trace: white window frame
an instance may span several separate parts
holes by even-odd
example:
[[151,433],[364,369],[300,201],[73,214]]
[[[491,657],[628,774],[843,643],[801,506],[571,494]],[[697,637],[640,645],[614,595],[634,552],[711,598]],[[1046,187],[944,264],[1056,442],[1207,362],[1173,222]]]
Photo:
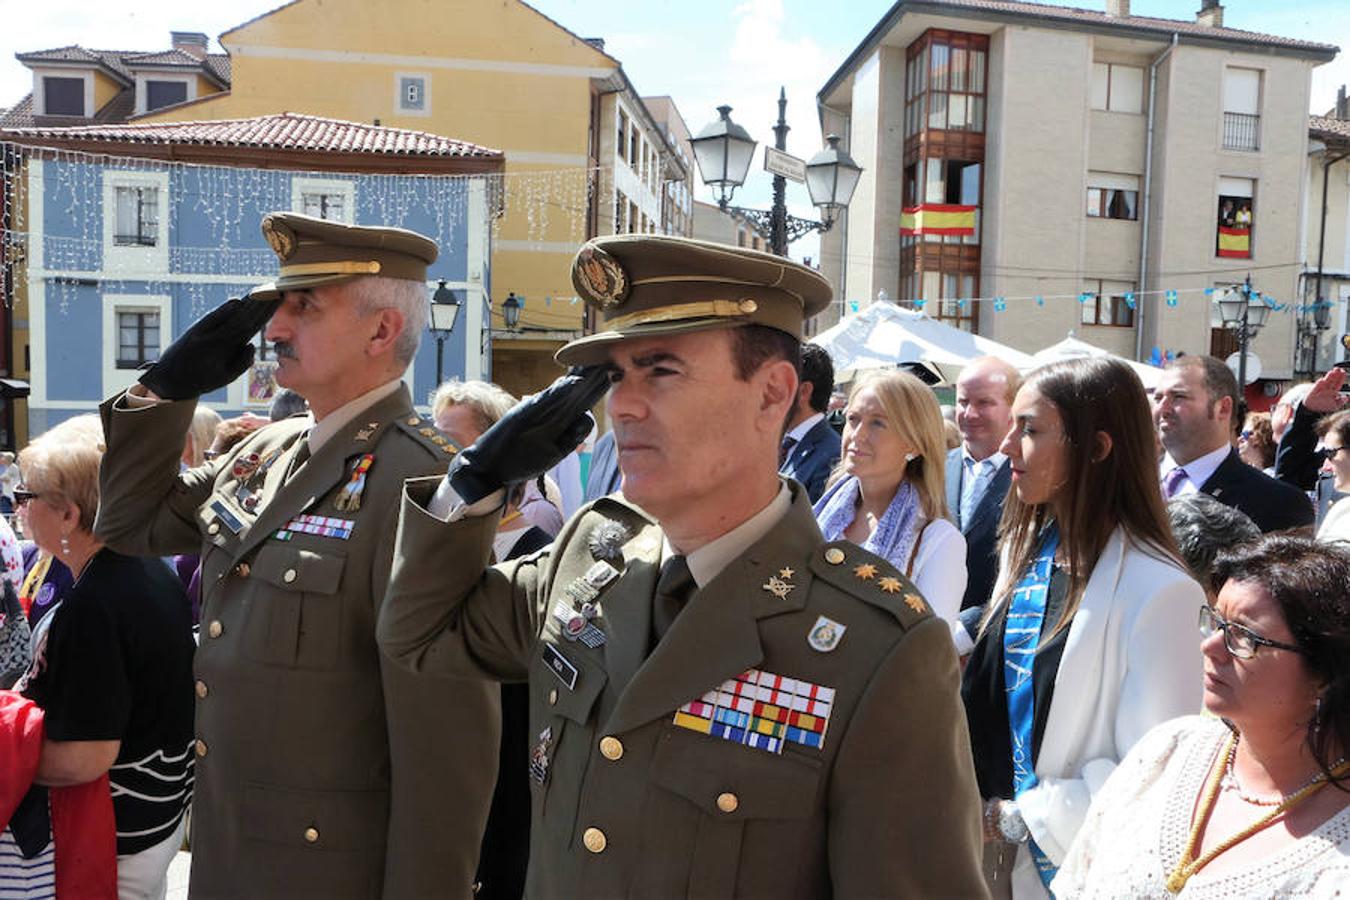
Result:
[[[1144,68],[1140,66],[1127,63],[1119,63],[1103,61],[1093,61],[1090,84],[1090,107],[1095,110],[1131,115],[1139,115],[1144,113],[1144,96],[1145,88],[1143,82]],[[1139,80],[1138,109],[1122,109],[1112,101],[1114,76],[1114,69],[1129,69],[1137,71]],[[1104,84],[1099,77],[1103,73],[1105,77]],[[1101,95],[1101,88],[1105,88],[1105,96]],[[1105,72],[1100,71],[1104,68]]]
[[[397,115],[404,116],[427,117],[432,116],[432,78],[429,72],[400,71],[394,73],[393,83],[394,109]],[[417,79],[421,81],[423,86],[423,104],[422,109],[415,109],[406,107],[403,100],[402,83],[404,79]]]
[[33,73],[33,99],[34,115],[47,116],[45,92],[43,81],[43,77],[78,78],[84,80],[84,108],[83,117],[92,118],[94,114],[94,81],[95,73],[91,70],[86,70],[55,68],[34,68]]
[[136,382],[142,372],[135,369],[121,369],[116,366],[119,341],[117,313],[150,312],[159,313],[160,345],[161,352],[172,339],[172,299],[166,295],[141,295],[104,293],[102,308],[102,396],[111,396],[124,390]]
[[344,216],[339,221],[349,224],[354,224],[355,184],[352,180],[338,179],[324,179],[297,177],[292,179],[292,194],[291,207],[293,212],[304,213],[303,195],[307,193],[319,193],[329,195],[342,195],[344,202]]
[[[137,73],[135,83],[135,113],[139,115],[147,112],[148,94],[148,81],[184,83],[186,86],[186,94],[184,102],[195,100],[197,96],[197,80],[196,75],[169,73]],[[162,109],[168,107],[158,107]]]
[[[105,168],[103,172],[103,272],[123,275],[140,273],[163,274],[168,272],[169,250],[169,174],[165,172],[146,171],[142,172]],[[153,188],[158,189],[158,231],[156,243],[154,247],[128,246],[117,246],[114,241],[116,229],[116,190],[120,187]]]

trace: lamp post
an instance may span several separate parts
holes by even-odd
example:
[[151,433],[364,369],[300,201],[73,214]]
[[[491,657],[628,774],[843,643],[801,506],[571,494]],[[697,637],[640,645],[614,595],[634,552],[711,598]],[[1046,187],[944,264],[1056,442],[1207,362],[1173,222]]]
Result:
[[[822,221],[798,218],[787,213],[785,200],[786,176],[776,172],[773,181],[773,206],[767,211],[729,205],[735,189],[744,183],[756,146],[754,139],[730,118],[731,106],[718,106],[719,119],[706,126],[690,142],[705,184],[717,190],[719,207],[749,225],[768,240],[771,252],[786,256],[788,244],[813,231],[826,232],[832,227],[840,211],[847,207],[862,171],[849,155],[838,147],[839,138],[833,134],[827,137],[828,146],[804,165],[804,179],[813,204],[821,209]],[[780,88],[777,122],[774,127],[775,149],[785,155],[788,127],[785,117],[786,102],[785,90]]]
[[1239,349],[1239,363],[1237,377],[1240,392],[1245,392],[1247,361],[1249,344],[1263,326],[1270,312],[1270,307],[1263,301],[1252,302],[1253,293],[1250,276],[1241,284],[1233,286],[1217,301],[1224,327],[1236,335]]
[[519,325],[520,317],[523,306],[523,302],[512,292],[508,292],[507,298],[503,301],[502,308],[504,323],[508,329],[515,330]]
[[447,288],[445,279],[440,279],[439,284],[431,299],[429,328],[435,336],[437,348],[436,384],[438,388],[443,379],[443,349],[445,340],[453,330],[463,302],[459,297],[458,292]]

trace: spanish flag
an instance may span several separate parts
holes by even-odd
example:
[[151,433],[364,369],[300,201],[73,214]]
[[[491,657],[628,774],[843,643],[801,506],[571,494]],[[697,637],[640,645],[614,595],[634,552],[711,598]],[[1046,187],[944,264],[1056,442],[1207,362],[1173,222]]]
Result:
[[1229,258],[1250,258],[1250,228],[1243,228],[1218,226],[1218,256]]
[[925,235],[969,236],[974,234],[976,206],[941,204],[923,204],[918,206],[902,209],[901,228],[901,235]]

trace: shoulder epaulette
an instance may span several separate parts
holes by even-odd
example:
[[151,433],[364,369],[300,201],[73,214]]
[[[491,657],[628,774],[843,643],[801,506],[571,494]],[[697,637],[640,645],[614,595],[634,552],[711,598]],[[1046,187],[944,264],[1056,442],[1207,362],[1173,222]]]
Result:
[[907,629],[932,615],[931,609],[911,581],[886,560],[847,541],[836,541],[825,545],[812,555],[810,566],[816,576],[849,594],[889,612]]
[[447,460],[455,455],[459,449],[454,443],[443,436],[429,420],[414,413],[398,418],[397,427],[431,452],[434,456]]

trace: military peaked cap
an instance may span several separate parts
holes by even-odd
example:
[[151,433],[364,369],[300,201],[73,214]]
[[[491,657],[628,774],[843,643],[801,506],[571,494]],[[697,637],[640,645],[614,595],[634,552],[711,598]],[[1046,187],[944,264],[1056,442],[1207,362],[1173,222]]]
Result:
[[438,247],[431,239],[402,228],[349,225],[290,212],[274,212],[266,215],[261,222],[262,233],[280,261],[280,276],[274,281],[254,289],[249,296],[264,300],[274,299],[285,291],[309,289],[366,276],[377,276],[425,282],[428,267],[438,256]]

